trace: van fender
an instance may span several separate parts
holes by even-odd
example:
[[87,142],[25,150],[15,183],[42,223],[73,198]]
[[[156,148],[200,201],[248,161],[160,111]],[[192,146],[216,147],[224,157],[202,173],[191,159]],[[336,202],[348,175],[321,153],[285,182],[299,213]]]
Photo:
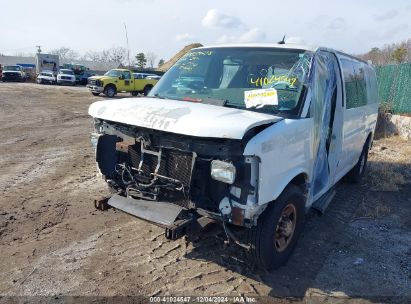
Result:
[[[290,183],[298,176],[300,175],[304,175],[305,179],[305,187],[309,187],[308,174],[305,169],[305,168],[298,167],[291,170],[285,175],[280,178],[275,186],[272,188],[271,189],[270,193],[266,193],[260,197],[264,197],[264,200],[259,200],[258,204],[261,205],[267,204],[271,202],[276,200]],[[297,186],[299,185],[298,183]]]
[[258,204],[263,205],[278,198],[278,197],[293,179],[300,174],[304,174],[309,180],[311,173],[314,159],[312,155],[312,137],[313,121],[310,117],[309,119],[297,119],[299,120],[285,119],[280,121],[268,127],[250,139],[245,148],[244,155],[254,155],[259,157],[260,161],[258,189]]

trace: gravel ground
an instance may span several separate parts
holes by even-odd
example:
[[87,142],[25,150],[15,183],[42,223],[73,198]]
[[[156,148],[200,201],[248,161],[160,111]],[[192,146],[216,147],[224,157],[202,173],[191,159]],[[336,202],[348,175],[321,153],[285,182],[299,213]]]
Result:
[[378,302],[411,303],[411,143],[395,138],[376,140],[370,155],[370,165],[367,175],[361,184],[354,185],[341,182],[337,188],[337,194],[324,215],[309,214],[304,232],[292,257],[286,265],[272,273],[257,271],[244,252],[234,245],[224,246],[224,232],[217,226],[211,226],[196,239],[190,240],[184,238],[174,241],[165,240],[163,229],[111,209],[105,212],[95,211],[92,200],[108,194],[106,186],[96,174],[93,152],[88,144],[92,121],[86,112],[89,104],[103,97],[93,97],[82,87],[64,87],[14,83],[0,84],[0,297],[27,296],[102,296],[207,295],[237,295],[268,296],[260,300],[288,302],[344,302],[373,303]]

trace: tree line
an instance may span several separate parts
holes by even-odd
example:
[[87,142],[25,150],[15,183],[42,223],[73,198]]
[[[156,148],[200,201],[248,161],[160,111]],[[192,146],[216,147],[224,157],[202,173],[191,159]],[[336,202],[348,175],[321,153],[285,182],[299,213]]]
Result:
[[68,47],[62,47],[50,50],[47,53],[58,55],[61,61],[69,62],[84,61],[92,61],[100,65],[102,69],[106,69],[110,66],[135,66],[140,69],[153,69],[164,64],[164,60],[160,59],[157,63],[157,55],[152,52],[141,52],[132,57],[129,53],[127,49],[123,47],[113,47],[108,49],[104,49],[100,51],[88,51],[82,55],[79,53]]
[[374,65],[398,64],[411,62],[411,39],[407,39],[398,43],[394,43],[385,45],[382,48],[374,47],[366,53],[358,55],[358,57],[364,60],[371,60]]

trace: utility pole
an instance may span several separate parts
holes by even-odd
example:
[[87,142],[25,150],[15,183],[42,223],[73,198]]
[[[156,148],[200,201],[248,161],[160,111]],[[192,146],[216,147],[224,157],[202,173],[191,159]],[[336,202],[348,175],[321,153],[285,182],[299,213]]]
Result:
[[128,63],[128,67],[129,69],[131,68],[130,63],[130,56],[129,45],[128,36],[126,24],[124,21],[125,34],[126,38],[127,50]]
[[40,45],[35,46],[37,47],[37,53],[41,54],[40,53],[42,52],[41,47]]

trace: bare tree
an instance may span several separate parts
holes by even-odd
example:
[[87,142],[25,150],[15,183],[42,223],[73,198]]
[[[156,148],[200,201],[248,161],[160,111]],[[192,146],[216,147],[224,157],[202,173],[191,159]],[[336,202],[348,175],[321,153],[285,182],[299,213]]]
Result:
[[[108,50],[107,49],[108,55],[109,61],[110,61],[119,65],[124,65],[127,60],[127,49],[123,47],[114,47]],[[105,50],[102,51],[105,52]]]
[[50,50],[49,53],[52,54],[58,55],[60,59],[60,61],[68,63],[71,62],[78,60],[80,56],[78,52],[75,51],[68,47],[64,47],[64,46],[59,48]]
[[104,61],[102,56],[102,52],[96,51],[87,51],[82,57],[81,59],[87,61],[99,62],[103,62]]
[[155,63],[157,56],[155,53],[151,52],[147,52],[145,55],[145,57],[150,68],[154,68]]

